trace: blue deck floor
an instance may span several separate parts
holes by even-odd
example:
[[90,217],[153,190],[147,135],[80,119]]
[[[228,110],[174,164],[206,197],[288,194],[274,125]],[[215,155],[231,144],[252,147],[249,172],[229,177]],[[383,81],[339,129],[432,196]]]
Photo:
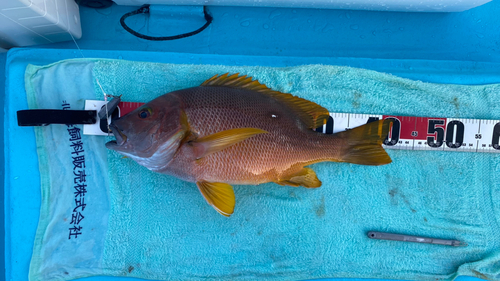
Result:
[[[99,10],[87,8],[80,8],[83,36],[78,42],[85,55],[85,49],[102,50],[122,50],[155,51],[207,54],[313,57],[349,57],[379,59],[402,59],[464,61],[500,63],[500,0],[495,0],[480,7],[461,13],[406,13],[335,10],[258,8],[212,7],[207,8],[214,18],[212,25],[205,31],[192,37],[174,41],[157,42],[147,41],[134,37],[123,30],[119,23],[119,18],[124,14],[138,7],[115,6],[107,9]],[[193,29],[194,25],[178,20],[152,18],[156,24],[146,24],[143,17],[129,19],[132,25],[143,32],[157,36],[164,35],[173,35]],[[0,95],[4,96],[6,53],[0,53]],[[76,49],[73,41],[39,46],[41,48],[64,49]],[[3,203],[3,188],[4,167],[0,171],[2,179],[1,202]],[[2,234],[3,232],[3,205],[0,211]],[[4,251],[4,243],[0,244],[0,251]],[[75,58],[81,54],[75,50]],[[4,132],[2,123],[0,133]],[[2,254],[0,262],[4,263]],[[0,155],[3,160],[3,150]]]
[[[4,122],[3,118],[4,114],[2,114],[2,122],[0,122],[0,145],[3,149],[0,149],[0,161],[2,166],[0,170],[0,177],[1,181],[0,186],[0,232],[1,238],[0,249],[0,253],[6,253],[5,252],[5,239],[4,235],[5,231],[4,222],[4,173],[5,170],[4,165],[4,149],[3,151],[4,143],[4,135],[3,137],[4,129]],[[2,97],[0,100],[0,106],[4,109],[5,83],[5,69],[6,53],[0,53],[0,96]],[[2,274],[0,278],[3,278],[5,275],[5,255],[3,254],[0,257],[0,263],[2,266]]]

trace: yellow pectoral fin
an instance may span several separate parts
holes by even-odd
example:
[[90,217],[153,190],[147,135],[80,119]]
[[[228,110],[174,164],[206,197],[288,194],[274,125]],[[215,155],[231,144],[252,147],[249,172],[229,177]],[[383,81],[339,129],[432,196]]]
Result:
[[223,131],[197,139],[189,143],[193,146],[195,158],[199,159],[209,154],[217,152],[233,145],[246,139],[258,134],[266,133],[268,132],[257,128],[237,128]]
[[303,168],[302,170],[297,173],[290,176],[289,178],[283,179],[277,182],[278,184],[283,185],[287,185],[296,187],[300,186],[303,186],[307,188],[315,188],[320,187],[322,183],[321,182],[317,177],[316,173],[310,168]]
[[234,210],[235,203],[235,199],[234,192],[231,185],[224,183],[212,183],[204,181],[196,182],[200,191],[209,205],[211,205],[216,211],[225,216],[228,217],[233,214]]

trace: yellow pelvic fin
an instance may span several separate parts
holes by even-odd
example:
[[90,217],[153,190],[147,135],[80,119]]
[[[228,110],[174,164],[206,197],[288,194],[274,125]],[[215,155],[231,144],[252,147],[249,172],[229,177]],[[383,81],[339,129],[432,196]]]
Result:
[[303,186],[307,188],[316,188],[321,186],[322,184],[320,180],[317,177],[316,173],[310,168],[303,168],[302,170],[297,173],[292,175],[287,179],[283,179],[277,182],[278,184],[282,185],[286,185],[298,187],[299,186]]
[[196,183],[200,191],[207,202],[210,205],[218,212],[223,215],[227,217],[233,214],[234,210],[235,202],[235,198],[233,189],[231,185],[224,183],[213,183],[204,181],[200,181]]
[[252,78],[245,75],[240,77],[238,73],[228,76],[228,73],[221,75],[216,75],[204,82],[201,86],[214,87],[225,87],[245,89],[247,90],[259,92],[270,96],[280,102],[288,106],[309,128],[314,129],[323,125],[329,117],[329,112],[323,107],[313,102],[294,96],[293,95],[272,90],[265,85]]
[[196,159],[199,159],[205,156],[222,150],[246,139],[258,134],[267,133],[267,131],[256,128],[237,128],[223,131],[210,135],[202,137],[187,143],[193,147]]
[[364,165],[382,165],[392,163],[391,159],[381,145],[387,136],[389,131],[390,121],[388,120],[380,120],[346,131],[338,133],[335,135],[346,140],[344,153],[341,157],[340,161]]

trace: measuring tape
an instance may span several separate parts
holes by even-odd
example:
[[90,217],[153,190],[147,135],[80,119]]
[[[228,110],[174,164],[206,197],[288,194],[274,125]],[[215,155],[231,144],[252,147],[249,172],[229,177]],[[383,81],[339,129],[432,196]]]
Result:
[[465,119],[459,118],[438,118],[383,115],[353,114],[339,113],[330,113],[330,117],[325,125],[321,128],[315,129],[318,131],[331,134],[349,129],[382,119],[387,119],[391,121],[391,129],[387,138],[384,142],[384,148],[389,149],[422,150],[437,150],[452,151],[475,152],[493,152],[500,153],[500,120]]
[[[500,153],[500,120],[469,119],[455,118],[438,118],[383,115],[340,113],[331,113],[325,125],[315,130],[327,134],[332,134],[354,128],[381,119],[389,119],[391,122],[389,135],[384,142],[383,146],[387,149],[422,150],[433,150],[475,152],[485,152]],[[122,117],[145,103],[127,102],[121,102],[116,110],[110,114],[110,119]],[[84,134],[91,135],[108,135],[106,123],[103,119],[101,123],[90,125],[84,125]],[[86,100],[85,110],[101,109],[104,105],[105,101]]]

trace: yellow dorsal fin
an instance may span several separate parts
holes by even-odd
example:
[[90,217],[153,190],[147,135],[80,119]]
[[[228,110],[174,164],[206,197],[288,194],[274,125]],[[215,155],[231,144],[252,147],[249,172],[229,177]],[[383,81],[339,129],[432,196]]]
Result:
[[277,182],[278,184],[283,185],[287,185],[296,187],[301,186],[303,186],[307,188],[315,188],[320,187],[322,183],[321,182],[317,177],[316,173],[310,168],[303,168],[302,170],[296,173],[291,175],[289,178],[283,179]]
[[234,210],[235,202],[235,198],[233,189],[231,185],[224,183],[214,183],[203,181],[199,181],[197,184],[198,188],[209,205],[211,205],[216,211],[225,216],[228,217],[233,214]]
[[246,139],[258,134],[267,133],[267,131],[256,128],[239,128],[222,131],[217,133],[202,137],[187,143],[193,147],[194,154],[196,159],[199,159],[209,154],[217,152],[222,150]]
[[328,119],[329,113],[325,108],[313,102],[294,96],[293,95],[272,90],[265,85],[252,78],[245,75],[240,77],[238,73],[229,76],[228,73],[221,75],[216,75],[204,82],[201,86],[214,87],[227,87],[244,89],[266,94],[285,104],[298,115],[301,120],[311,129],[317,128],[323,125],[326,120]]

